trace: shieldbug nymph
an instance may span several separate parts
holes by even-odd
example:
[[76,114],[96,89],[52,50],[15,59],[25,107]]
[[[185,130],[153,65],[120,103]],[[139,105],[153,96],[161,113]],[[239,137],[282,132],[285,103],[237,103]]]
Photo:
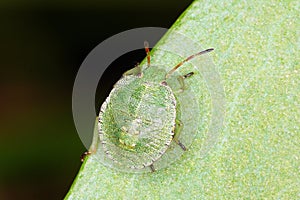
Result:
[[175,71],[185,63],[197,56],[207,53],[213,50],[212,48],[199,52],[188,57],[179,63],[169,71],[158,69],[151,65],[151,59],[148,41],[144,43],[147,59],[147,65],[144,69],[139,65],[124,73],[122,78],[117,82],[101,107],[98,120],[98,147],[97,151],[103,156],[104,164],[123,171],[127,169],[133,171],[137,171],[141,170],[154,172],[156,169],[156,162],[166,155],[172,143],[184,151],[188,149],[180,139],[181,129],[184,124],[180,118],[182,112],[179,107],[180,103],[176,94],[176,92],[180,93],[185,91],[185,83],[186,79],[191,79],[195,73],[192,71],[186,74],[178,75],[175,80],[176,80],[180,88],[171,88],[168,81]]

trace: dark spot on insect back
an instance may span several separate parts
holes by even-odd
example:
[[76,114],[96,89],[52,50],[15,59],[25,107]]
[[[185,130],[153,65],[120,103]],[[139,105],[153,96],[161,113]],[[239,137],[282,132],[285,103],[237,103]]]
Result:
[[162,81],[161,84],[165,86],[167,86],[168,85],[166,81]]

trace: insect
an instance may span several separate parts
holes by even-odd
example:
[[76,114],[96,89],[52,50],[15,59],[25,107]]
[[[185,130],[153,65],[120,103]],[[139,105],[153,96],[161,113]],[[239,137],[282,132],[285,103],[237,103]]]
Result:
[[[141,65],[136,65],[135,67],[124,73],[122,78],[117,82],[101,107],[98,120],[98,141],[103,157],[110,162],[113,167],[126,169],[139,170],[149,168],[152,172],[156,171],[155,163],[165,154],[172,143],[178,145],[182,151],[186,151],[187,147],[179,140],[183,124],[180,118],[180,112],[178,100],[173,89],[169,85],[169,81],[175,71],[185,63],[197,56],[207,53],[213,50],[212,48],[199,52],[188,57],[176,65],[169,71],[158,69],[151,65],[151,57],[148,42],[144,41],[144,45],[147,58],[147,66],[143,71]],[[184,92],[186,88],[185,80],[194,76],[194,72],[176,76],[179,87],[177,92]],[[85,153],[90,155],[90,152]]]

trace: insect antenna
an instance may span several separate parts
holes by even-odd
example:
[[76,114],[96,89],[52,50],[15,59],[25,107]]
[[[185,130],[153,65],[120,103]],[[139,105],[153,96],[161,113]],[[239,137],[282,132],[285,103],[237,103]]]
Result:
[[147,55],[147,64],[149,68],[150,65],[150,56],[149,43],[146,41],[144,41],[144,45],[145,51]]
[[165,78],[167,79],[171,74],[186,62],[192,59],[197,56],[210,52],[214,50],[213,48],[210,48],[205,50],[192,55],[187,58],[179,63],[172,69],[167,73]]

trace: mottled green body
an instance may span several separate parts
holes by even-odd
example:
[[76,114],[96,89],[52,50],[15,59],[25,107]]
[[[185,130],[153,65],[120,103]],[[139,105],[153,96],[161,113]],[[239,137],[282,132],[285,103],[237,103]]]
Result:
[[183,81],[192,76],[197,78],[197,74],[194,70],[187,73],[178,74],[176,70],[186,62],[197,56],[207,53],[214,49],[207,49],[190,56],[180,62],[172,68],[164,66],[150,66],[149,44],[145,42],[145,49],[147,56],[147,67],[137,66],[130,70],[124,73],[123,77],[118,81],[102,106],[99,115],[99,120],[98,127],[100,144],[99,150],[103,164],[124,171],[143,171],[148,166],[153,173],[157,169],[163,168],[177,159],[183,152],[187,150],[186,146],[191,144],[197,130],[195,123],[199,122],[200,117],[199,113],[199,102],[198,98],[194,96],[193,90],[187,90],[192,82]]
[[[195,97],[193,90],[189,87],[195,83],[192,79],[198,79],[199,73],[194,74],[192,78],[185,82],[185,90],[181,91],[181,85],[177,78],[182,74],[176,72],[167,79],[165,78],[167,73],[168,68],[164,66],[152,66],[148,67],[144,66],[140,75],[135,67],[130,70],[115,84],[113,89],[101,107],[98,125],[99,140],[98,144],[99,156],[103,164],[118,170],[128,172],[147,172],[157,170],[167,166],[179,158],[185,151],[180,145],[179,140],[186,148],[191,144],[197,132],[197,126],[194,126],[195,122],[200,122],[199,98]],[[191,70],[186,67],[187,73]]]
[[144,77],[139,77],[134,74],[129,76],[125,76],[116,83],[113,89],[101,108],[99,116],[99,128],[100,142],[103,146],[103,150],[108,158],[118,165],[134,169],[141,169],[151,165],[163,155],[171,143],[174,135],[176,121],[176,99],[170,87],[162,83],[162,81],[152,82]]

